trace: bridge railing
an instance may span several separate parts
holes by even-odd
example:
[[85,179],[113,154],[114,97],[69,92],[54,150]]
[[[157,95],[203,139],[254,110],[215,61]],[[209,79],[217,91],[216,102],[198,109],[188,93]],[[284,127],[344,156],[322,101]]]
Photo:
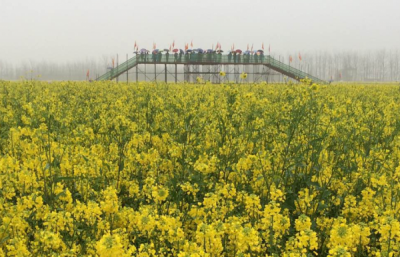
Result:
[[121,73],[125,72],[133,67],[137,64],[136,55],[128,60],[120,64],[116,67],[111,69],[107,72],[98,78],[96,79],[99,80],[106,80],[111,79],[121,74]]
[[297,77],[301,79],[306,78],[306,77],[312,80],[312,81],[325,83],[326,82],[322,80],[309,74],[294,67],[286,64],[275,59],[269,56],[267,57],[268,61],[268,65],[269,63],[270,65],[278,68],[284,71],[292,74]]

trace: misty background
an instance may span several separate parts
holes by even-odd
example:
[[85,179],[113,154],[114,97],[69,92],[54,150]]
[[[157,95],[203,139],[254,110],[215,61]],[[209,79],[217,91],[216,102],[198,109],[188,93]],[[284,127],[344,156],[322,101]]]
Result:
[[[174,40],[177,48],[184,48],[184,44],[193,41],[194,48],[210,48],[218,42],[222,45],[222,49],[229,50],[233,44],[238,48],[244,50],[253,44],[255,49],[260,49],[263,42],[266,50],[271,46],[271,55],[288,63],[290,54],[294,58],[292,65],[323,79],[354,81],[400,81],[400,2],[395,0],[374,1],[370,0],[338,0],[334,1],[306,0],[284,0],[280,1],[260,0],[240,1],[236,0],[204,1],[185,0],[164,1],[120,0],[111,1],[45,0],[26,1],[20,0],[0,0],[0,79],[16,80],[22,77],[47,80],[84,80],[89,69],[91,78],[102,75],[111,64],[111,60],[118,55],[120,64],[128,57],[132,57],[135,40],[140,48],[151,49],[154,42],[158,48],[168,48]],[[302,61],[297,58],[300,52]]]

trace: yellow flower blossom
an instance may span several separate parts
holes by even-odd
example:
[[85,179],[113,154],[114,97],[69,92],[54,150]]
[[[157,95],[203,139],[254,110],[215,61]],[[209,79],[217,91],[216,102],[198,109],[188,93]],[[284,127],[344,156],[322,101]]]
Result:
[[[153,83],[80,82],[0,81],[0,256],[196,256],[282,256],[286,257],[327,256],[400,256],[400,125],[399,86],[388,83],[379,85],[355,83],[337,84],[333,87],[315,84],[306,79],[297,84],[254,83],[237,85],[230,83],[196,85],[192,83],[164,84]],[[242,81],[246,79],[247,73],[240,75]],[[219,78],[227,75],[221,70]]]

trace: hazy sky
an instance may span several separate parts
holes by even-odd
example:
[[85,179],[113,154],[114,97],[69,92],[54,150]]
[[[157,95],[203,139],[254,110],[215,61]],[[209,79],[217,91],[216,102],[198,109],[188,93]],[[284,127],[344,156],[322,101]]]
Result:
[[125,57],[126,53],[132,54],[135,39],[140,47],[151,48],[154,41],[158,48],[168,48],[174,39],[177,46],[183,48],[185,42],[193,41],[195,47],[208,48],[219,41],[224,49],[230,49],[233,42],[236,48],[245,49],[248,43],[259,49],[263,41],[266,49],[270,43],[272,51],[284,53],[297,51],[304,52],[319,50],[337,51],[346,50],[357,50],[396,49],[400,48],[400,0],[250,0],[246,1],[232,0],[107,0],[0,0],[0,60],[16,63],[32,60],[64,61],[83,60],[87,58],[100,58],[104,55],[119,54]]

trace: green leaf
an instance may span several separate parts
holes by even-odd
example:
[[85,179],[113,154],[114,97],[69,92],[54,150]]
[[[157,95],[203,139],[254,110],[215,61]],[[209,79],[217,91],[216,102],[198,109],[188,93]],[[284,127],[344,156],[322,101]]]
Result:
[[11,237],[9,235],[5,237],[0,241],[0,246],[1,246]]
[[51,166],[50,163],[46,163],[46,165],[44,169],[44,170],[48,170]]
[[79,155],[87,162],[89,161],[88,158],[83,155]]

